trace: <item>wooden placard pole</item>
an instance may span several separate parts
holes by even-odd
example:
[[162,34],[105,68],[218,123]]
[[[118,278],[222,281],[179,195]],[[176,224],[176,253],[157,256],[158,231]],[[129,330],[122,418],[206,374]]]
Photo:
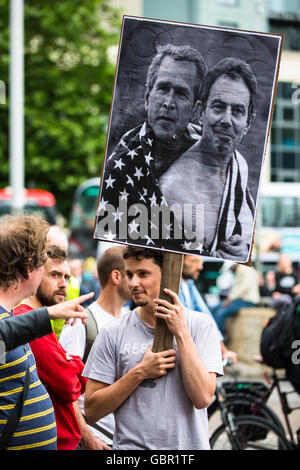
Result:
[[[170,297],[165,293],[163,289],[166,288],[170,289],[178,294],[180,286],[184,254],[168,252],[164,252],[163,258],[162,277],[159,298],[170,301]],[[152,350],[154,352],[158,352],[169,349],[172,349],[173,345],[173,336],[169,330],[164,319],[157,318],[156,323],[154,339]]]

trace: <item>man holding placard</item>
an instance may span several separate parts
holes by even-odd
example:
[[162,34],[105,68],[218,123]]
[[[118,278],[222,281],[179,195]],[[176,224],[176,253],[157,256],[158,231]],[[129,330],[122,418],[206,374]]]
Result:
[[[214,323],[207,315],[185,309],[174,292],[166,290],[174,303],[159,299],[163,253],[157,250],[134,247],[128,247],[124,255],[130,290],[137,308],[127,314],[103,327],[94,344],[83,374],[88,377],[85,399],[85,409],[87,417],[94,421],[114,411],[116,424],[113,448],[121,450],[146,449],[209,449],[209,441],[206,409],[214,394],[217,375],[222,375],[223,371],[219,336]],[[173,349],[156,353],[151,350],[157,318],[163,318],[174,336]]]

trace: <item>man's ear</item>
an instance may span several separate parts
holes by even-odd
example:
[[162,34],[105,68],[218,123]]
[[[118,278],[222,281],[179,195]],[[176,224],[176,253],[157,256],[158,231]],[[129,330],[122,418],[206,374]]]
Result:
[[116,270],[113,270],[111,273],[111,278],[112,282],[114,285],[118,285],[120,282],[121,275],[120,271]]
[[253,112],[250,117],[248,123],[248,128],[250,128],[250,127],[253,123],[256,117],[256,113],[254,112]]
[[199,100],[199,121],[202,126],[203,122],[203,114],[205,110],[206,106],[206,104]]
[[253,112],[248,119],[248,123],[246,128],[245,128],[243,133],[245,136],[252,125],[255,119],[256,115],[256,114],[257,113]]

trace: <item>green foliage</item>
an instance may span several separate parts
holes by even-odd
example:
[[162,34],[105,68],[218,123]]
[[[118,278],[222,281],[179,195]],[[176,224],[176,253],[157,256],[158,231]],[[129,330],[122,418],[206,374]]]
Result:
[[[74,191],[81,182],[93,176],[100,176],[105,146],[107,125],[111,102],[115,69],[115,62],[109,58],[111,48],[118,46],[121,22],[120,12],[110,6],[109,0],[53,0],[49,1],[33,0],[25,0],[25,170],[26,186],[47,189],[55,194],[61,212],[68,217]],[[0,0],[0,58],[0,79],[9,84],[8,68],[9,64],[9,16],[7,0]],[[2,188],[8,184],[8,104],[1,105],[0,114],[1,123],[0,134],[0,184]]]

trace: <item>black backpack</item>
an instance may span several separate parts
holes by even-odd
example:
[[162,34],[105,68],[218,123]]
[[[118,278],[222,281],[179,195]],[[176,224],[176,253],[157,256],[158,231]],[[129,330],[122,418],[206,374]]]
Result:
[[84,353],[83,358],[82,360],[84,364],[86,363],[88,356],[98,332],[98,327],[95,319],[91,310],[87,307],[85,310],[88,315],[88,316],[87,320],[85,324],[86,340],[86,344]]
[[300,296],[294,302],[287,307],[281,309],[272,317],[269,320],[263,329],[260,341],[260,351],[265,364],[273,368],[284,369],[292,366],[292,356],[294,351],[293,344],[294,340],[297,339],[296,328],[296,311],[298,304],[300,307]]

